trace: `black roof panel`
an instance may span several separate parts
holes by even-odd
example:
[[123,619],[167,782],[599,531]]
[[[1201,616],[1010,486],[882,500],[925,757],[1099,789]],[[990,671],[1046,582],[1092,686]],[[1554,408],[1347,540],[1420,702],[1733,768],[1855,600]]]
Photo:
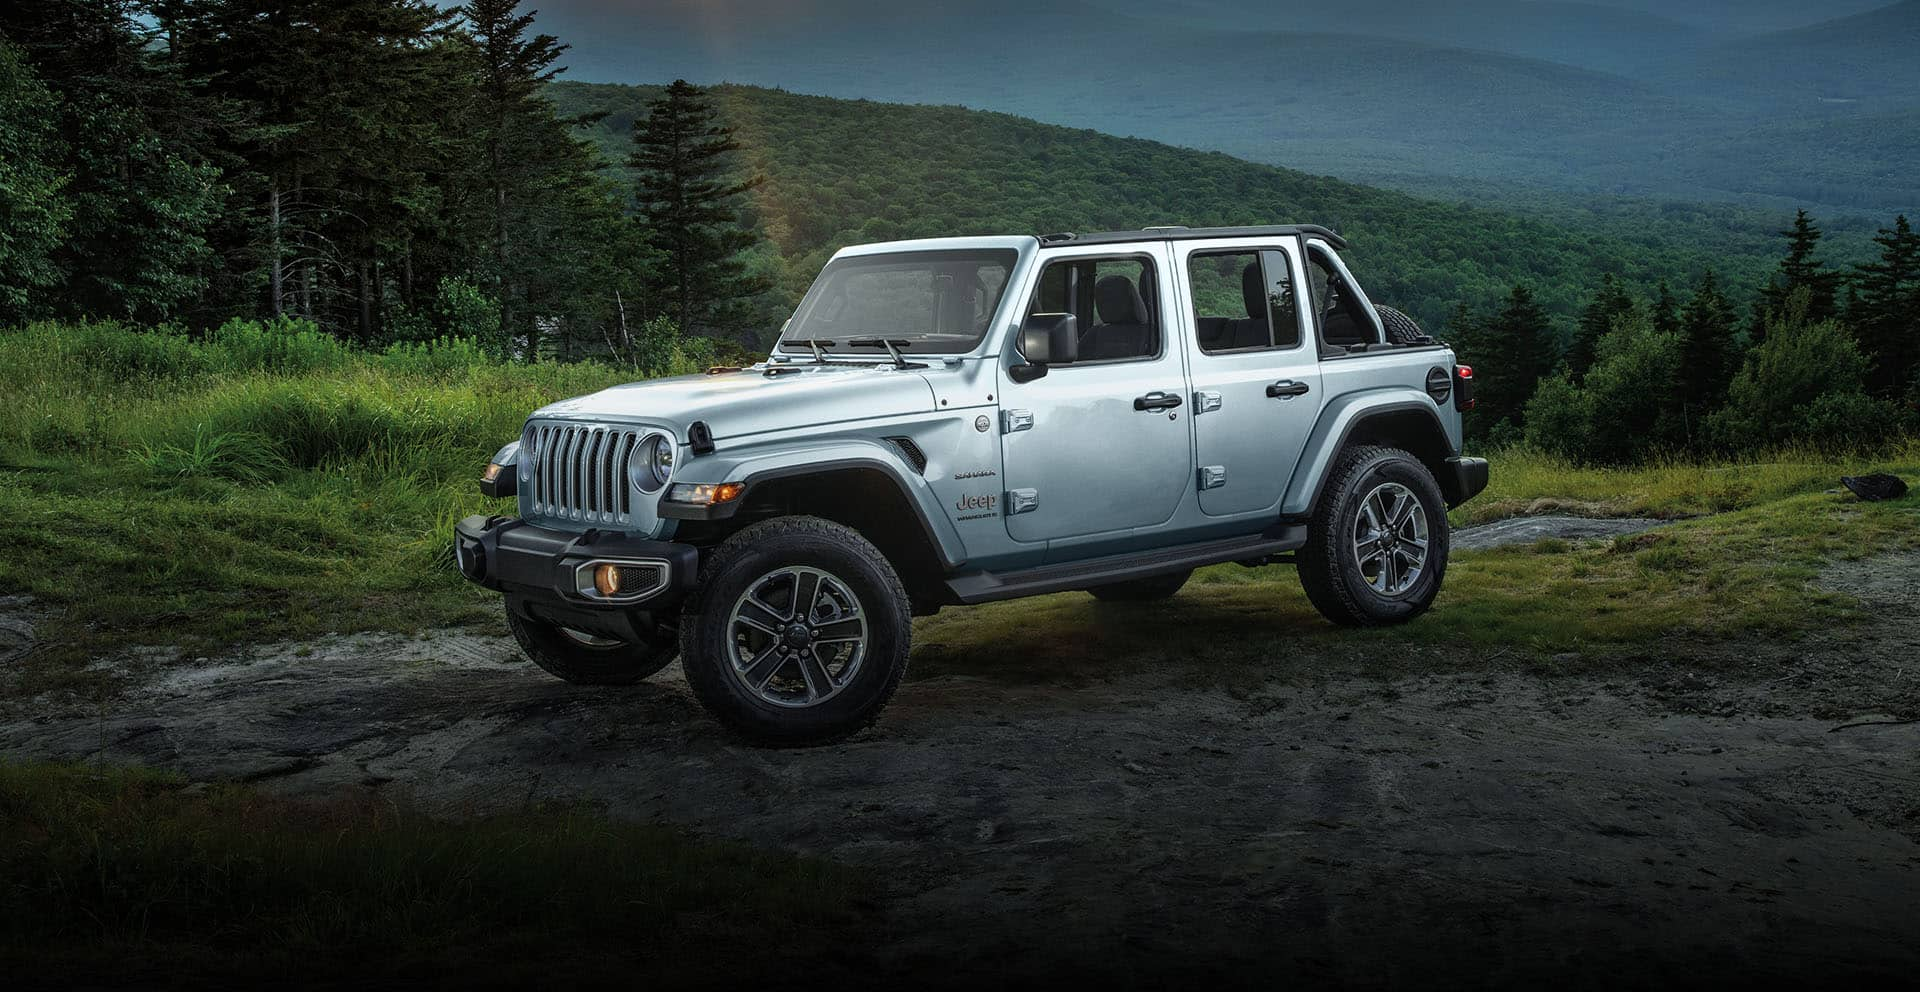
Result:
[[1069,247],[1160,240],[1194,240],[1278,236],[1320,237],[1341,250],[1348,248],[1345,240],[1334,231],[1318,224],[1199,228],[1177,227],[1158,227],[1129,231],[1118,231],[1083,234],[1065,233],[1044,235],[1040,237],[1044,247]]

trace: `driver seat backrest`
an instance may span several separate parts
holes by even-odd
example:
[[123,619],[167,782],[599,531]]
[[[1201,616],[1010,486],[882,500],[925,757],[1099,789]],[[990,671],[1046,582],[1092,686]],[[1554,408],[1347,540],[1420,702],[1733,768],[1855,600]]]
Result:
[[1122,275],[1110,275],[1097,280],[1094,289],[1097,322],[1083,338],[1081,344],[1081,359],[1095,361],[1108,359],[1142,357],[1152,352],[1153,329],[1149,310],[1132,280]]
[[1220,347],[1233,349],[1265,347],[1271,344],[1271,330],[1262,267],[1256,259],[1243,267],[1241,282],[1246,318],[1229,321]]

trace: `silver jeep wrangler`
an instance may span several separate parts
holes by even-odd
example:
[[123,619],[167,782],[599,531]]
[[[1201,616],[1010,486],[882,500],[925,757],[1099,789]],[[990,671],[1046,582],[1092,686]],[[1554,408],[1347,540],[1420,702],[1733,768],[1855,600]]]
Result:
[[1402,313],[1370,302],[1337,253],[1346,246],[1332,231],[1307,225],[921,240],[850,247],[833,256],[798,307],[769,359],[750,368],[620,386],[539,409],[486,470],[484,491],[518,499],[519,516],[470,517],[457,524],[457,563],[467,578],[505,594],[508,626],[533,662],[568,682],[622,686],[649,677],[679,656],[692,689],[720,722],[755,743],[800,744],[838,740],[873,722],[904,676],[914,616],[950,607],[1079,589],[1106,601],[1172,597],[1198,566],[1294,561],[1311,602],[1336,624],[1402,623],[1427,610],[1440,589],[1450,551],[1446,511],[1486,487],[1487,463],[1461,456],[1461,411],[1471,405],[1472,373]]

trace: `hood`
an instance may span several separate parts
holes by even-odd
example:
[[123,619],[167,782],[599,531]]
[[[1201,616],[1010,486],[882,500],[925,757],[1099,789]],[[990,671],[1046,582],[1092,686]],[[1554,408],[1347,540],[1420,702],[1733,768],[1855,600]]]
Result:
[[919,374],[877,365],[800,365],[779,367],[797,369],[770,376],[758,369],[714,375],[698,374],[623,385],[553,404],[536,411],[533,417],[589,421],[601,420],[647,422],[672,425],[680,436],[693,421],[705,421],[716,439],[869,418],[928,412],[936,408],[932,386]]

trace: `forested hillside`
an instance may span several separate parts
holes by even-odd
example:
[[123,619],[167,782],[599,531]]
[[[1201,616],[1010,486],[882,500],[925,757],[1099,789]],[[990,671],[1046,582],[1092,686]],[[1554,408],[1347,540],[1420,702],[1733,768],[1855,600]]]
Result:
[[1627,196],[1705,200],[1788,211],[1802,205],[1879,215],[1920,206],[1913,183],[1899,180],[1920,150],[1920,131],[1882,128],[1872,143],[1848,142],[1844,160],[1829,151],[1826,128],[1857,134],[1872,118],[1915,109],[1920,89],[1920,3],[1765,4],[1760,11],[1709,2],[1659,4],[1478,0],[1440,4],[1400,0],[1357,0],[1353,3],[1097,0],[1042,4],[988,0],[952,5],[926,0],[789,4],[750,0],[722,4],[658,3],[616,9],[588,0],[556,0],[543,6],[542,22],[575,39],[570,79],[626,83],[650,81],[638,67],[663,64],[696,83],[749,83],[833,96],[958,105],[1232,153],[1249,159],[1422,193],[1470,194],[1499,205],[1541,190],[1576,199]]
[[[1712,266],[1744,295],[1778,255],[1777,239],[1769,233],[1676,244],[1671,230],[1634,220],[1608,222],[1606,233],[1561,226],[1508,213],[1443,203],[1209,153],[959,108],[847,101],[731,85],[712,92],[745,147],[746,160],[768,180],[753,195],[753,215],[781,256],[788,294],[798,293],[829,254],[843,244],[921,236],[1114,229],[1153,224],[1215,225],[1312,221],[1337,228],[1354,243],[1354,261],[1373,292],[1438,327],[1456,304],[1491,305],[1517,282],[1530,283],[1549,311],[1570,316],[1606,272],[1648,286],[1663,279],[1683,286]],[[559,82],[548,90],[562,113],[602,115],[591,133],[609,162],[620,162],[629,151],[631,126],[657,88]]]

